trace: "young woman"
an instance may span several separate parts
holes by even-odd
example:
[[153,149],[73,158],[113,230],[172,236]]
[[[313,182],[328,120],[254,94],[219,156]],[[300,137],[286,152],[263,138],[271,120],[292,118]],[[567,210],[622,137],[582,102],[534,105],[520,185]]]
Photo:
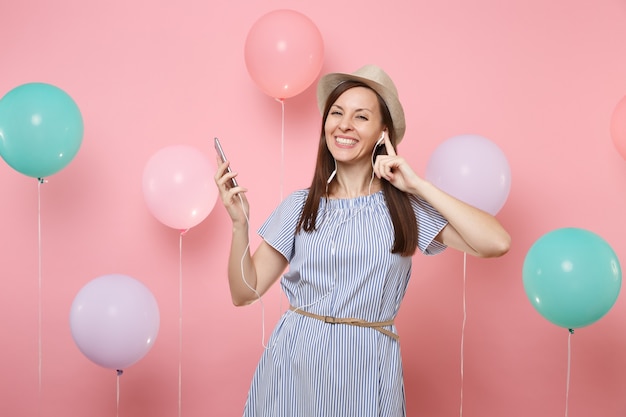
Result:
[[248,207],[244,187],[231,185],[236,173],[227,172],[228,162],[220,164],[215,177],[222,201],[232,219],[233,230],[228,269],[231,297],[235,305],[245,305],[256,301],[279,279],[291,305],[277,325],[260,360],[250,388],[243,416],[300,417],[356,416],[361,417],[402,417],[406,415],[399,340],[393,323],[403,298],[411,273],[411,257],[417,249],[423,254],[434,255],[449,247],[480,257],[498,257],[509,250],[510,237],[494,217],[443,192],[419,176],[395,150],[405,133],[404,113],[394,83],[378,66],[368,65],[351,74],[336,73],[323,76],[318,85],[318,103],[323,119],[315,171],[309,188],[293,192],[274,211],[259,230],[263,240],[251,256],[249,252]]

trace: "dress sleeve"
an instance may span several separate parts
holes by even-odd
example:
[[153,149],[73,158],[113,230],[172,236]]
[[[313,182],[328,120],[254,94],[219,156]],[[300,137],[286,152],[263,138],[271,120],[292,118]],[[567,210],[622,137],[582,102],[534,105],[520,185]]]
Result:
[[300,190],[291,194],[280,203],[258,230],[258,234],[271,246],[278,251],[290,262],[294,251],[294,243],[296,226],[299,220],[308,194],[307,190]]
[[448,223],[444,217],[426,201],[416,196],[411,196],[411,203],[416,216],[418,227],[418,248],[423,254],[430,255],[435,255],[444,251],[447,246],[434,240],[437,235]]

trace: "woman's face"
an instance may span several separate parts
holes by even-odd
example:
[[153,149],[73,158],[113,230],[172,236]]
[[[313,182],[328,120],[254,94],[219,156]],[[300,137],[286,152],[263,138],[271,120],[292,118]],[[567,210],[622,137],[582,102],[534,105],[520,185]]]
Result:
[[376,93],[367,87],[354,87],[344,92],[333,104],[330,109],[324,127],[327,146],[334,158],[339,162],[353,162],[366,161],[370,165],[373,147],[380,138],[383,131],[382,117],[378,100]]

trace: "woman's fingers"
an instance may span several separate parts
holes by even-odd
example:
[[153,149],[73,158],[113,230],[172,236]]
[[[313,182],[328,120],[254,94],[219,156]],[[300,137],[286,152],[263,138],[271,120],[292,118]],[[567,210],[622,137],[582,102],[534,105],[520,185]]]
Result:
[[388,155],[391,156],[395,156],[397,155],[389,138],[389,135],[386,135],[384,141],[385,147]]
[[215,174],[214,179],[216,184],[220,189],[224,189],[228,190],[233,188],[233,178],[235,178],[237,174],[228,170],[229,162],[227,161],[221,163],[221,159],[217,158],[218,164],[218,169]]

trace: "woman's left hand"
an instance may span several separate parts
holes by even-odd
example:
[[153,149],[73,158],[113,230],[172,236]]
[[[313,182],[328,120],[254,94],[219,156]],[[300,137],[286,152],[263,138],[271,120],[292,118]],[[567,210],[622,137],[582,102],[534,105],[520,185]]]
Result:
[[405,159],[397,155],[388,137],[385,137],[384,144],[388,155],[377,155],[374,165],[374,172],[377,177],[385,179],[391,183],[395,187],[405,192],[415,193],[415,184],[421,180],[421,179],[412,169]]

